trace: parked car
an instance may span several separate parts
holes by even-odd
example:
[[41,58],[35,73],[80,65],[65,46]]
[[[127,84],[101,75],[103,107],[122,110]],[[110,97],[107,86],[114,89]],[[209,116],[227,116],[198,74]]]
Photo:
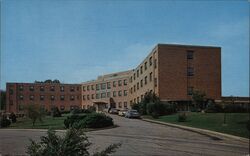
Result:
[[125,115],[126,118],[140,118],[140,115],[137,110],[128,110]]
[[110,114],[118,114],[118,110],[115,108],[111,108],[109,111]]
[[118,113],[119,116],[125,116],[125,115],[127,111],[127,109],[122,109],[124,110],[119,110]]

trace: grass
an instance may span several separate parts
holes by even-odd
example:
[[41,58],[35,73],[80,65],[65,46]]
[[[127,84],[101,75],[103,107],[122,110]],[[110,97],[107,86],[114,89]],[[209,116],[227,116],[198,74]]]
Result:
[[28,118],[17,118],[17,122],[10,125],[11,126],[6,128],[21,129],[50,129],[48,128],[57,129],[65,129],[64,124],[64,119],[66,119],[69,114],[63,114],[62,117],[54,117],[54,118],[50,116],[46,116],[43,118],[43,122],[40,122],[38,119],[33,127],[32,122],[32,120]]
[[226,116],[226,124],[222,124],[224,123],[224,113],[196,113],[191,112],[187,113],[187,121],[185,122],[178,122],[178,114],[163,116],[159,117],[159,119],[153,119],[152,117],[146,116],[146,118],[148,118],[159,121],[170,123],[187,126],[204,129],[215,131],[219,132],[233,135],[242,137],[249,138],[249,132],[246,126],[246,124],[249,119],[249,114],[247,113],[227,113]]

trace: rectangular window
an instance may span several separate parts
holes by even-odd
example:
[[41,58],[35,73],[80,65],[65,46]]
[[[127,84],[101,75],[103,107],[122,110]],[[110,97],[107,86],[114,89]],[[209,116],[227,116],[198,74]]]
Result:
[[141,102],[143,99],[143,95],[141,95]]
[[139,70],[137,70],[137,77],[139,77]]
[[118,86],[122,86],[122,80],[119,80],[118,82]]
[[139,97],[137,97],[137,103],[139,103]]
[[90,98],[88,94],[87,96],[87,100],[90,100]]
[[60,91],[63,92],[64,92],[64,86],[60,86]]
[[100,94],[96,94],[96,99],[99,99],[100,98]]
[[55,86],[50,86],[50,91],[55,91]]
[[116,91],[113,91],[113,97],[116,97]]
[[127,83],[127,79],[124,79],[124,84],[126,87]]
[[94,85],[91,85],[91,90],[94,90]]
[[62,105],[61,107],[60,105],[60,109],[62,112],[65,108],[66,107]]
[[145,62],[144,65],[144,69],[147,70],[147,62]]
[[64,101],[65,97],[64,95],[61,95],[60,98],[61,101]]
[[29,89],[30,91],[34,91],[34,86],[30,86]]
[[132,83],[132,79],[133,79],[131,75],[130,79],[130,83]]
[[54,101],[55,100],[55,96],[53,95],[51,95],[51,100]]
[[152,80],[152,71],[150,74],[150,83]]
[[19,98],[21,100],[23,100],[23,95],[20,95]]
[[157,86],[157,78],[154,78],[154,84],[156,88]]
[[110,92],[107,92],[107,98],[110,98]]
[[187,76],[193,76],[194,74],[194,69],[192,67],[188,67],[187,70]]
[[118,96],[122,96],[122,92],[121,89],[118,93]]
[[71,86],[70,89],[71,92],[74,92],[75,91],[75,87]]
[[140,81],[140,86],[143,87],[143,80]]
[[96,84],[96,90],[100,90],[100,84]]
[[124,96],[127,96],[127,90],[124,90]]
[[193,59],[193,52],[195,51],[191,50],[187,50],[187,59]]
[[23,91],[23,85],[20,85],[19,87],[19,91]]
[[113,81],[113,87],[116,87],[116,81]]
[[101,90],[105,90],[106,88],[106,83],[102,83],[101,86]]
[[127,108],[127,102],[124,102],[124,108]]
[[157,59],[155,59],[154,62],[154,68],[157,68]]
[[111,89],[111,87],[110,82],[107,82],[107,89]]
[[13,95],[14,92],[12,88],[9,90],[10,95]]
[[40,86],[40,91],[44,91],[44,86]]
[[193,87],[188,87],[187,90],[187,95],[192,95],[193,93]]
[[89,91],[89,85],[87,85],[87,91]]
[[75,96],[73,95],[71,95],[70,98],[71,101],[74,101],[75,100]]
[[134,73],[133,75],[134,81],[136,78],[136,73]]
[[130,88],[130,92],[132,95],[133,91],[133,87]]
[[139,82],[137,82],[137,90],[139,90]]
[[85,86],[82,86],[83,91],[85,91]]
[[101,98],[105,98],[106,97],[106,93],[101,93]]
[[143,66],[141,66],[140,69],[140,74],[143,74]]
[[133,88],[134,86],[134,92],[136,92],[136,86],[134,84]]
[[34,100],[34,95],[30,95],[30,100],[34,101],[32,100]]
[[82,96],[83,100],[85,100],[85,95]]
[[152,55],[149,59],[149,64],[151,67],[152,63]]
[[122,108],[122,102],[117,103],[119,104],[119,108]]
[[144,79],[145,85],[147,84],[147,77],[146,75]]
[[45,96],[44,95],[40,95],[40,100],[43,101]]
[[91,98],[94,99],[94,94],[93,95],[92,93]]

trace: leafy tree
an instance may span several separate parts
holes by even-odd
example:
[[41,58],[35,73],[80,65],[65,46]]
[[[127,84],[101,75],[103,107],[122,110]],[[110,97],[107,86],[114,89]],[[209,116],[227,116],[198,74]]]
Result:
[[50,79],[46,80],[45,79],[44,83],[50,83],[54,82]]
[[[42,155],[51,156],[90,156],[90,153],[88,152],[88,148],[91,144],[86,136],[83,132],[82,130],[70,129],[68,131],[67,129],[65,136],[61,136],[57,135],[56,134],[54,130],[48,130],[47,135],[48,136],[43,136],[41,137],[41,141],[37,143],[32,140],[31,139],[31,143],[27,148],[27,154],[28,154],[32,156],[44,156]],[[115,152],[115,149],[122,145],[120,144],[112,144],[107,148],[103,151],[92,154],[95,156],[108,156],[108,154]]]
[[55,79],[55,81],[54,79],[52,83],[59,83],[61,82],[57,79]]
[[16,115],[12,112],[9,117],[11,119],[12,123],[15,123],[16,121]]
[[8,127],[11,123],[11,121],[9,119],[8,120],[6,115],[1,115],[0,118],[0,127]]
[[206,107],[204,106],[206,94],[204,92],[198,91],[194,91],[192,97],[192,99],[197,110],[198,109],[203,109]]
[[6,106],[6,91],[4,91],[0,90],[0,110],[4,110]]
[[39,120],[41,122],[42,122],[42,118],[44,114],[43,108],[42,110],[38,105],[31,104],[26,106],[26,111],[27,115],[32,121],[32,125],[34,126],[36,121]]
[[61,117],[61,113],[59,109],[57,108],[59,107],[53,107],[52,110],[52,116],[55,117]]

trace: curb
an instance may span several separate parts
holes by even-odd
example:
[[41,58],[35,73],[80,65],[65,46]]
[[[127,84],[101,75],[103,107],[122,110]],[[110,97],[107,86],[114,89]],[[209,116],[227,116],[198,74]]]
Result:
[[214,139],[222,140],[221,136],[222,137],[224,137],[237,140],[245,143],[249,143],[250,140],[246,138],[236,136],[228,134],[218,132],[214,131],[208,130],[197,128],[190,127],[186,126],[180,125],[169,123],[147,119],[142,118],[143,121],[145,121],[149,122],[163,125],[181,129],[190,131],[194,132],[211,137]]

